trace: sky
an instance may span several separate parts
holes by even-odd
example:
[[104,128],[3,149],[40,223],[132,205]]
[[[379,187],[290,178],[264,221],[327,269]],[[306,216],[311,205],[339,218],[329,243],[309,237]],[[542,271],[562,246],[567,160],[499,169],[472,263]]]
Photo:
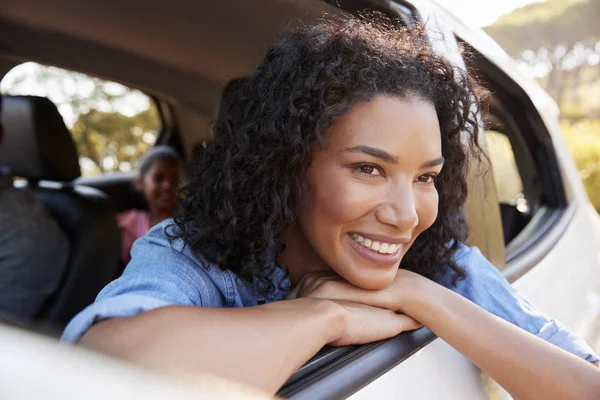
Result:
[[501,16],[509,13],[515,9],[519,8],[531,3],[542,2],[546,0],[434,0],[439,4],[452,11],[457,16],[471,25],[483,27],[492,23]]

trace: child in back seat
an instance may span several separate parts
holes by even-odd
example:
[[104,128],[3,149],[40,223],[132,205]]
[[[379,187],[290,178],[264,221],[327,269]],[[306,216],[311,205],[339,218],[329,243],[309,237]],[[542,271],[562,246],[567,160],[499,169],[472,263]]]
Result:
[[181,158],[175,150],[167,146],[156,146],[143,155],[138,164],[138,175],[134,182],[135,188],[142,192],[148,206],[148,211],[138,210],[129,210],[118,214],[118,222],[121,232],[122,247],[121,254],[121,260],[123,264],[127,264],[131,258],[130,251],[134,241],[145,235],[151,227],[165,219],[173,217],[175,211],[176,193],[179,181],[181,166]]

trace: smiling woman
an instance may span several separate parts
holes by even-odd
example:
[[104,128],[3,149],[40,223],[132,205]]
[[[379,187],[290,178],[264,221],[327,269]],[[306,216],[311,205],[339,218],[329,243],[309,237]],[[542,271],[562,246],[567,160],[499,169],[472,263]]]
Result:
[[379,96],[368,102],[357,105],[333,124],[326,134],[326,146],[314,152],[311,164],[306,173],[308,189],[297,219],[288,229],[286,236],[287,247],[281,256],[281,265],[289,266],[292,285],[309,272],[333,270],[353,284],[368,289],[381,289],[390,285],[395,276],[400,262],[419,235],[434,223],[438,208],[438,193],[433,182],[441,171],[442,154],[440,129],[434,105],[413,95],[405,100],[397,97]]
[[189,183],[179,196],[177,217],[155,227],[132,247],[132,259],[122,276],[102,290],[96,302],[76,317],[67,328],[62,338],[158,369],[188,373],[208,372],[252,384],[272,392],[324,345],[362,344],[384,339],[425,325],[521,399],[571,398],[592,399],[600,389],[600,372],[590,364],[599,360],[586,344],[526,301],[481,254],[463,244],[467,231],[462,209],[466,198],[466,176],[470,158],[479,156],[477,112],[485,102],[472,78],[433,51],[421,29],[401,29],[384,20],[346,18],[295,29],[274,45],[256,71],[245,80],[214,127],[214,138],[192,168]]

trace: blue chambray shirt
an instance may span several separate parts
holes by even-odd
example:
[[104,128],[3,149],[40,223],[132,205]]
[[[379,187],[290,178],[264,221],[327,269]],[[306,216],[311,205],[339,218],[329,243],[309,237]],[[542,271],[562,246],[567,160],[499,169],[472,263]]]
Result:
[[[70,322],[63,333],[62,340],[75,343],[93,324],[106,319],[131,316],[163,306],[182,305],[217,308],[226,307],[246,307],[284,299],[289,292],[290,282],[281,268],[275,270],[273,278],[275,292],[266,299],[257,291],[257,284],[238,278],[232,271],[225,271],[204,259],[195,257],[181,239],[170,243],[164,231],[173,220],[167,220],[151,229],[147,235],[137,240],[132,249],[132,259],[121,277],[107,285],[99,294],[95,302],[80,313]],[[439,282],[474,302],[488,311],[557,346],[590,362],[598,362],[599,358],[587,344],[557,321],[551,319],[538,310],[510,285],[502,275],[477,249],[464,246],[456,254],[457,263],[465,268],[467,275],[455,288],[451,287],[449,277]]]

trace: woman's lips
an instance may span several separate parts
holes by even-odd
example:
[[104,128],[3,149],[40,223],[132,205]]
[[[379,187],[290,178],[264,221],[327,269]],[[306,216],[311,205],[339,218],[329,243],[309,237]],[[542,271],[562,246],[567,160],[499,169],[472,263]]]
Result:
[[[403,252],[404,244],[381,242],[372,240],[355,233],[347,234],[352,249],[361,256],[374,263],[379,265],[388,266],[399,263]],[[362,239],[362,243],[358,242]]]

